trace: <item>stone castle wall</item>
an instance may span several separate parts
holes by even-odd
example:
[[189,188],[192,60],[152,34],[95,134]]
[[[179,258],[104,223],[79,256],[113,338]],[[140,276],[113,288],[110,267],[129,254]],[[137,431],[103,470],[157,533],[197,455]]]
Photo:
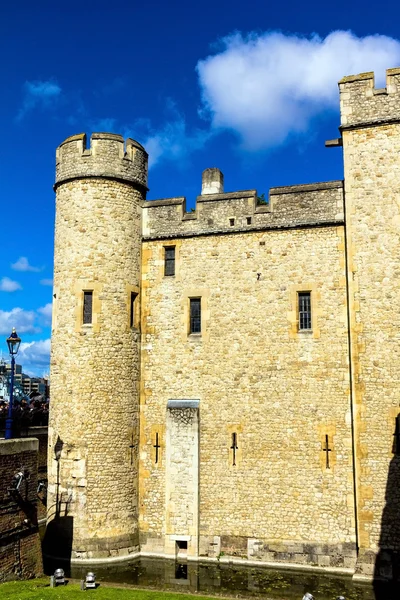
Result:
[[360,555],[357,570],[361,574],[398,577],[399,569],[397,554],[400,549],[399,489],[400,479],[400,439],[396,434],[396,418],[399,413],[399,384],[400,362],[399,346],[400,316],[399,310],[400,294],[398,285],[400,257],[399,238],[400,216],[400,126],[397,122],[368,124],[364,122],[370,118],[400,117],[400,101],[399,70],[389,70],[387,94],[372,88],[373,78],[347,78],[340,83],[341,96],[352,110],[347,112],[349,120],[343,124],[343,138],[345,173],[346,217],[348,236],[348,261],[351,307],[352,369],[357,467],[358,524]]
[[[175,277],[163,277],[163,240],[143,243],[142,324],[141,466],[140,470],[141,502],[140,528],[143,551],[163,552],[175,531],[165,531],[165,515],[170,512],[166,478],[165,417],[169,398],[198,398],[200,407],[199,541],[200,555],[215,556],[219,552],[238,557],[346,567],[355,562],[354,505],[352,477],[352,454],[349,391],[348,354],[343,226],[337,226],[175,239],[179,257]],[[312,290],[314,319],[312,332],[297,332],[296,297],[298,290]],[[203,320],[201,336],[188,335],[187,306],[189,297],[202,297]],[[237,432],[237,464],[232,466],[232,435]],[[158,432],[162,456],[156,464],[153,446]],[[325,435],[329,435],[330,469],[326,469]]]
[[268,205],[257,205],[257,194],[255,190],[197,196],[195,213],[186,213],[186,199],[182,197],[145,202],[143,206],[143,235],[145,239],[217,234],[222,232],[262,230],[268,228],[296,227],[321,223],[343,223],[343,181],[332,181],[323,183],[271,188]]
[[357,128],[364,124],[392,121],[400,118],[400,68],[386,70],[386,87],[381,89],[374,88],[374,72],[369,72],[358,75],[345,77],[339,82],[340,92],[340,103],[341,125],[345,127],[353,127]]
[[[124,171],[127,162],[133,170],[136,164],[121,153],[121,142],[103,133],[101,139],[96,135],[94,166],[100,156],[100,169],[107,158],[108,177],[93,177],[94,169],[79,171],[83,159],[80,150],[65,154],[66,148],[81,142],[69,141],[60,147],[57,177],[57,203],[55,237],[54,300],[51,365],[53,398],[49,426],[48,553],[57,553],[57,547],[51,551],[51,532],[56,544],[60,529],[65,532],[73,558],[108,557],[128,554],[138,549],[137,512],[137,460],[140,335],[138,329],[141,246],[141,206],[146,173],[135,174],[138,184]],[[92,323],[83,324],[83,291],[91,291],[93,295]],[[131,323],[132,293],[137,295],[134,305],[135,316]]]
[[146,188],[147,184],[147,153],[139,143],[129,138],[125,142],[123,136],[107,133],[93,133],[90,142],[90,147],[87,149],[86,134],[81,134],[69,137],[58,147],[56,154],[56,187],[59,182],[96,176],[101,178],[118,179],[138,184]]
[[[256,190],[223,193],[223,175],[216,169],[206,170],[194,213],[187,213],[185,197],[146,202],[147,156],[140,144],[109,134],[95,134],[88,150],[83,135],[70,138],[58,149],[56,242],[52,358],[52,402],[49,470],[49,524],[68,513],[73,559],[122,556],[139,548],[144,554],[237,559],[289,563],[354,570],[363,575],[400,575],[398,502],[400,439],[398,317],[398,234],[400,211],[398,152],[400,143],[400,69],[387,72],[387,88],[375,91],[372,74],[347,77],[340,82],[342,137],[346,180],[271,189],[268,205],[258,205]],[[312,331],[298,331],[298,292],[312,292]],[[189,334],[189,298],[201,298],[201,335]],[[81,324],[83,290],[93,289],[93,325],[88,329]],[[164,275],[165,247],[175,246],[175,276]],[[169,409],[178,402],[194,411],[187,420]],[[129,315],[131,294],[137,294],[134,319]]]

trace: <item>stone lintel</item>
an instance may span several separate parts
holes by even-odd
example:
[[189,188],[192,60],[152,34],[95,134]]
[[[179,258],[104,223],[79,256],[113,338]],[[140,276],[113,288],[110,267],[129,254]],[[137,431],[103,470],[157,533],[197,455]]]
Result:
[[179,409],[187,408],[198,409],[200,404],[200,400],[188,399],[170,399],[167,403],[167,408],[168,410]]

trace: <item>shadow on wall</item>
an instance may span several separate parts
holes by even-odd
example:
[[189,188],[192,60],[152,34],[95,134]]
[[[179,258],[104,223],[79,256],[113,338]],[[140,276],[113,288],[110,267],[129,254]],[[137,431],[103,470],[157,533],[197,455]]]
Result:
[[[390,463],[386,488],[385,501],[385,506],[382,515],[381,530],[379,542],[379,550],[376,558],[374,572],[374,590],[376,600],[391,600],[400,598],[400,414],[396,418],[396,425],[393,440],[393,446],[392,451],[394,455]],[[390,580],[390,592],[384,584],[384,580]]]
[[48,507],[48,519],[51,519],[47,526],[42,544],[44,573],[49,574],[53,573],[55,569],[59,567],[63,568],[67,577],[70,577],[72,544],[73,536],[73,517],[68,515],[70,502],[70,498],[65,497],[65,493],[60,491],[60,462],[63,445],[63,441],[58,437],[54,449],[54,456],[57,463],[57,470],[55,504]]

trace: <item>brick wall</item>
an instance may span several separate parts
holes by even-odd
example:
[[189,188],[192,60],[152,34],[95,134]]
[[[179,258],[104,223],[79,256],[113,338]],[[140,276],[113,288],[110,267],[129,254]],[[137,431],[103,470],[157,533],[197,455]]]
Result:
[[[37,522],[37,491],[38,457],[39,443],[37,439],[29,438],[26,439],[0,440],[0,471],[2,475],[0,481],[0,581],[20,578],[24,579],[40,575],[42,571],[42,560],[40,540]],[[21,471],[26,473],[18,491],[10,494],[9,489],[16,473]]]

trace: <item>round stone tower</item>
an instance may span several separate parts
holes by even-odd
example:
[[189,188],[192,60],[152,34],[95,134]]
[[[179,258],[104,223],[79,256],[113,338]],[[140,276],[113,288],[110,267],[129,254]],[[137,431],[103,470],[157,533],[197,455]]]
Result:
[[138,142],[114,134],[98,133],[92,135],[90,148],[86,148],[86,135],[68,137],[57,149],[56,184],[56,208],[53,317],[51,363],[51,403],[49,428],[48,491],[48,523],[45,541],[45,554],[73,560],[124,556],[138,549],[137,467],[140,348],[140,306],[141,205],[147,190],[147,153]]

